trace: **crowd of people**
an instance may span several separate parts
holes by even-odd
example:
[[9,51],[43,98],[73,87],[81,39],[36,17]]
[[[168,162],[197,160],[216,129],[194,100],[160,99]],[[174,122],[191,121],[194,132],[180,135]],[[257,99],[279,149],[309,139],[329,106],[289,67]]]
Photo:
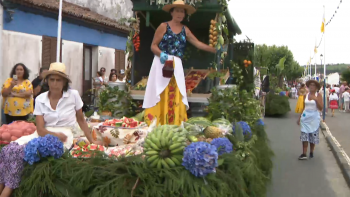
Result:
[[[11,70],[9,78],[3,84],[1,93],[2,95],[2,104],[1,108],[2,116],[2,124],[9,124],[14,121],[23,120],[27,120],[30,114],[34,113],[35,100],[39,95],[49,90],[48,82],[44,78],[44,77],[48,71],[48,68],[41,68],[37,77],[32,81],[29,80],[29,69],[22,63],[18,63]],[[106,70],[103,66],[96,74],[96,77],[93,78],[93,86],[96,90],[107,85],[120,82],[125,82],[125,72],[123,69],[119,71],[115,69],[111,69],[110,74],[106,74]],[[98,90],[96,94],[98,98]]]

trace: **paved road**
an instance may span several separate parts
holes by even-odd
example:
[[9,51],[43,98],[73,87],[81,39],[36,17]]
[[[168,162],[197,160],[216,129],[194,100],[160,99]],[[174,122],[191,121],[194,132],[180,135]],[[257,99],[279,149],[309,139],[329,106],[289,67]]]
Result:
[[306,161],[299,161],[298,158],[302,150],[301,143],[299,138],[300,134],[300,129],[296,124],[296,122],[298,115],[293,112],[296,104],[296,100],[290,100],[292,111],[283,118],[265,118],[266,128],[268,134],[271,142],[271,146],[275,153],[274,161],[273,177],[272,182],[268,189],[267,197],[350,197],[350,191],[343,177],[332,153],[328,147],[324,137],[321,133],[320,135],[320,144],[316,148],[314,154],[314,158]]
[[350,113],[348,113],[340,112],[339,110],[335,110],[335,116],[331,117],[330,109],[329,112],[326,116],[326,123],[330,130],[332,134],[342,146],[342,147],[347,154],[350,155],[350,142],[349,144],[350,136]]

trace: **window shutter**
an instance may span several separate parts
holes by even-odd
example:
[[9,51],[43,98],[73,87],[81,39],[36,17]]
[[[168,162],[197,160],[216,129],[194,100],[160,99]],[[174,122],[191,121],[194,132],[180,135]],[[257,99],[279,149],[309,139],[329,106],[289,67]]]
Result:
[[118,74],[120,70],[125,68],[125,51],[121,50],[117,50],[116,48],[115,53],[115,69],[117,70]]
[[[45,68],[49,69],[51,63],[56,62],[57,41],[57,38],[53,37],[43,36],[42,39],[42,67]],[[62,63],[62,47],[61,45],[61,49],[60,54],[61,52],[60,60]]]

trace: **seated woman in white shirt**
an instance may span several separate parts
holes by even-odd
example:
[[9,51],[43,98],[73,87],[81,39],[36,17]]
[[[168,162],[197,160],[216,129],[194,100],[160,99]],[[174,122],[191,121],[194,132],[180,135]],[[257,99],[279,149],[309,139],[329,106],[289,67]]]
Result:
[[[77,90],[69,89],[69,84],[70,80],[65,73],[65,65],[61,63],[53,63],[50,66],[50,70],[45,75],[45,79],[48,81],[49,91],[41,94],[36,99],[36,103],[34,113],[36,116],[36,121],[37,131],[31,135],[22,137],[15,141],[19,145],[24,149],[25,145],[31,140],[40,136],[44,136],[50,134],[59,138],[64,143],[64,147],[68,149],[73,145],[73,135],[72,130],[77,122],[84,133],[89,142],[94,144],[103,145],[103,142],[93,140],[90,130],[86,122],[82,111],[83,103]],[[21,180],[21,174],[23,169],[24,163],[23,159],[24,155],[16,153],[14,149],[8,148],[5,146],[0,153],[0,158],[4,158],[4,155],[10,155],[19,162],[13,162],[2,159],[0,159],[0,166],[2,166],[0,170],[0,197],[9,197],[14,189],[18,187]]]

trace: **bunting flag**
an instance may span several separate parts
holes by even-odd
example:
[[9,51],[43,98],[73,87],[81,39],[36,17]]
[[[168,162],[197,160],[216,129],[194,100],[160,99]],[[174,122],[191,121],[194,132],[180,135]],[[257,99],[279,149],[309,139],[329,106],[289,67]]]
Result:
[[321,28],[321,32],[324,33],[325,29],[325,12],[323,15]]

